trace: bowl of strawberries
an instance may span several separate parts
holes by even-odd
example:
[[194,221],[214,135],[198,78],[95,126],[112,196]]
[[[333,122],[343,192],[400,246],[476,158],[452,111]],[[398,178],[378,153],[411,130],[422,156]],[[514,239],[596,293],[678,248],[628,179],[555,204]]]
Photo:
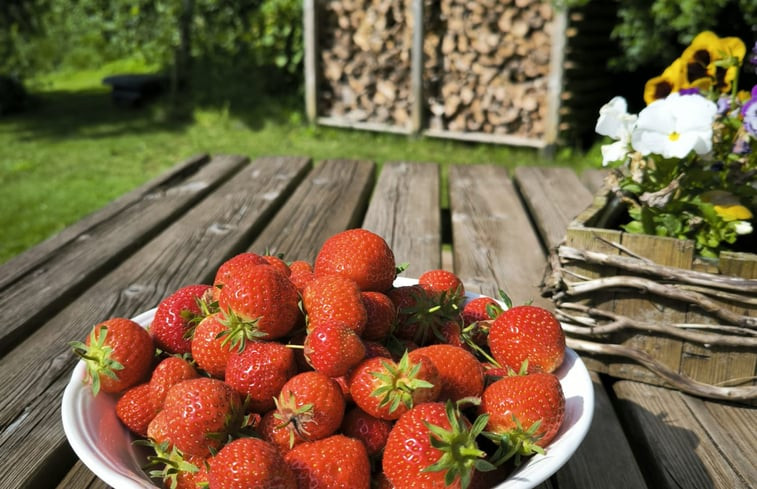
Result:
[[218,267],[212,284],[189,284],[166,296],[155,308],[131,318],[107,318],[93,327],[87,338],[69,344],[81,360],[75,367],[62,400],[62,422],[68,441],[83,463],[108,485],[119,488],[346,487],[495,487],[499,489],[533,488],[550,477],[575,453],[590,427],[594,403],[592,382],[582,361],[566,344],[560,324],[548,310],[466,292],[463,283],[452,271],[430,270],[415,279],[399,277],[392,250],[381,237],[362,228],[336,234],[324,243],[314,262],[284,262],[280,257],[241,253]]

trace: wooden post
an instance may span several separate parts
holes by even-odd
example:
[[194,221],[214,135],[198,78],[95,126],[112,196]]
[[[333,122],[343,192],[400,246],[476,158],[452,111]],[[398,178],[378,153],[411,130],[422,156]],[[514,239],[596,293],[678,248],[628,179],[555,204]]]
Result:
[[548,109],[546,114],[544,140],[548,146],[556,145],[558,136],[560,103],[561,103],[560,95],[562,91],[564,54],[566,46],[566,38],[567,12],[565,8],[555,7],[553,26],[553,30],[551,34],[551,49],[549,73],[547,93],[547,101]]
[[304,42],[304,65],[306,114],[310,123],[315,123],[317,118],[317,43],[317,33],[316,29],[317,23],[316,0],[304,0],[303,10],[304,14],[303,38]]
[[423,21],[424,17],[423,0],[413,0],[412,10],[413,14],[413,33],[411,57],[411,94],[412,98],[411,107],[411,133],[418,134],[423,126],[423,115],[424,111],[423,94],[423,44],[424,36]]

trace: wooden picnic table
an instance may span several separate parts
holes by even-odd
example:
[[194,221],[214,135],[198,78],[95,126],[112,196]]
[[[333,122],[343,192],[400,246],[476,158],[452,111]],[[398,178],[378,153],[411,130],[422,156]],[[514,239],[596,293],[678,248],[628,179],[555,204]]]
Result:
[[[305,157],[266,157],[251,162],[243,156],[200,156],[181,162],[164,175],[127,194],[0,267],[0,407],[2,488],[92,488],[105,487],[76,457],[65,439],[60,416],[61,397],[76,362],[67,342],[82,339],[93,324],[111,316],[131,317],[156,306],[159,300],[183,285],[210,281],[218,264],[241,251],[284,253],[287,259],[312,260],[324,239],[346,228],[364,227],[382,235],[393,248],[398,262],[410,263],[403,276],[416,277],[426,269],[443,267],[456,271],[469,291],[495,296],[499,287],[507,291],[516,303],[528,301],[551,306],[539,293],[548,250],[561,241],[567,223],[589,204],[597,183],[596,174],[577,175],[573,170],[553,166],[519,167],[511,172],[494,165],[455,165],[448,169],[448,208],[442,209],[441,166],[435,163],[387,162],[380,167],[369,161],[333,160],[314,162]],[[672,390],[593,374],[596,403],[592,429],[574,457],[540,488],[745,488],[757,483],[754,455],[757,451],[757,410],[746,406],[703,400]]]

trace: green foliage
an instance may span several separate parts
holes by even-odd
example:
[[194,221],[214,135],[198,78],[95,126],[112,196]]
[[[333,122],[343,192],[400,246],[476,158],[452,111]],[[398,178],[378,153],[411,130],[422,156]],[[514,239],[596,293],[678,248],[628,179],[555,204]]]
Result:
[[[753,26],[757,25],[757,3],[753,0],[625,0],[617,2],[617,22],[611,35],[619,44],[621,52],[617,57],[608,61],[610,66],[618,71],[632,72],[643,67],[664,66],[669,59],[674,59],[678,54],[681,46],[687,45],[700,31],[711,30],[722,36],[736,36],[747,40],[754,35]],[[551,0],[558,7],[579,8],[590,8],[593,2],[605,2],[609,0]]]
[[232,65],[241,62],[256,66],[274,66],[292,73],[299,73],[302,57],[301,3],[295,0],[61,0],[52,2],[44,0],[9,0],[15,8],[0,8],[0,71],[26,77],[63,69],[74,71],[91,68],[117,59],[141,57],[144,63],[169,69],[176,61],[177,52],[182,46],[183,32],[187,34],[191,56],[197,58],[225,57]]
[[630,71],[638,68],[643,65],[659,65],[661,60],[665,61],[676,58],[681,45],[687,45],[700,31],[713,30],[722,36],[737,35],[749,35],[750,27],[757,24],[757,2],[750,0],[627,0],[619,3],[618,12],[619,21],[613,32],[613,36],[619,41],[624,55],[612,63],[617,67],[621,67]]

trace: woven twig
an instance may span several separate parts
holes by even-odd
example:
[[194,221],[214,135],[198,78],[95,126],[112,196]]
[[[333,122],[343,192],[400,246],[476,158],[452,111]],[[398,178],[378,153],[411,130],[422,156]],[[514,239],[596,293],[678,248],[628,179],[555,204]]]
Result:
[[581,296],[592,293],[615,289],[635,289],[641,292],[679,301],[693,305],[720,318],[728,323],[748,328],[757,328],[757,317],[746,316],[725,308],[720,304],[701,293],[683,289],[671,284],[663,284],[647,278],[623,275],[625,276],[606,277],[580,282],[564,282],[565,291],[556,293],[553,298],[558,304],[566,300],[565,296]]
[[636,274],[651,275],[662,281],[675,281],[712,288],[727,290],[748,294],[757,295],[757,280],[753,280],[682,269],[673,267],[658,265],[642,259],[612,255],[573,248],[561,245],[558,249],[558,255],[561,264],[571,261],[576,261],[599,265],[606,265],[633,272]]
[[[692,394],[716,399],[745,401],[757,399],[757,386],[749,386],[733,387],[712,385],[696,381],[674,371],[657,361],[647,353],[636,349],[618,345],[599,343],[572,338],[568,338],[566,342],[569,347],[577,351],[618,356],[630,359],[642,365],[657,375],[678,390]],[[743,379],[747,381],[753,379]]]
[[[681,339],[706,345],[717,345],[743,347],[757,347],[757,332],[749,329],[734,327],[724,327],[720,325],[696,325],[698,329],[707,328],[725,330],[728,334],[709,332],[700,332],[693,329],[692,325],[651,322],[637,320],[607,311],[575,303],[564,303],[555,311],[566,332],[584,336],[593,337],[601,336],[627,329],[656,332]],[[602,324],[597,321],[598,317],[611,321]],[[583,314],[576,314],[567,311],[576,311]]]

